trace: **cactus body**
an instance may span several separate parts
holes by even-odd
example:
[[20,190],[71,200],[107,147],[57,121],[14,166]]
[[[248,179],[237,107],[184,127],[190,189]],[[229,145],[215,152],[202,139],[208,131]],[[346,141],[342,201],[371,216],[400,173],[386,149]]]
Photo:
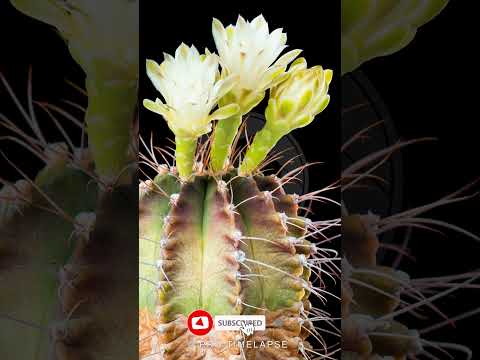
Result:
[[[98,184],[85,172],[93,167],[92,162],[83,170],[71,163],[56,160],[46,166],[32,183],[24,179],[3,188],[0,204],[0,285],[3,290],[0,299],[2,329],[9,329],[0,334],[0,357],[7,359],[25,358],[32,359],[101,359],[110,357],[121,358],[126,355],[126,349],[135,349],[136,340],[130,335],[136,332],[136,311],[128,304],[136,288],[135,257],[130,256],[137,250],[135,241],[138,227],[135,217],[136,192],[125,186],[119,187],[107,193],[100,192]],[[117,339],[122,336],[129,341],[123,343],[125,347],[118,347]],[[121,229],[111,223],[120,219],[123,225]],[[125,358],[133,358],[136,352],[128,354]]]
[[[140,341],[140,354],[145,357],[152,353],[161,352],[165,359],[185,359],[193,357],[201,359],[240,359],[240,347],[231,346],[243,337],[239,332],[210,333],[207,340],[216,344],[216,349],[228,349],[228,356],[205,352],[201,353],[200,347],[195,345],[195,338],[186,328],[186,318],[193,310],[202,309],[213,315],[266,314],[267,330],[253,335],[259,341],[287,341],[286,349],[245,350],[248,359],[304,358],[300,348],[308,346],[306,340],[304,309],[309,309],[308,295],[310,272],[304,265],[311,252],[308,241],[301,238],[306,234],[305,219],[298,217],[298,206],[293,196],[285,194],[277,178],[270,176],[240,177],[230,173],[222,180],[205,175],[196,176],[193,181],[182,184],[170,173],[163,173],[152,182],[141,185],[140,216],[140,278],[140,303],[141,319],[146,331]],[[166,330],[157,334],[148,332],[148,321]]]
[[[418,353],[421,349],[420,337],[415,330],[411,330],[394,319],[390,319],[388,315],[396,311],[401,303],[401,294],[404,289],[411,286],[409,276],[403,272],[387,267],[378,265],[376,260],[379,243],[376,234],[372,231],[368,216],[352,215],[343,216],[342,223],[344,240],[342,246],[345,256],[342,265],[342,346],[345,351],[342,355],[342,359],[381,359],[390,357],[394,359],[406,359],[409,355]],[[381,319],[387,315],[387,319]]]
[[[0,299],[0,310],[10,318],[2,318],[3,328],[12,330],[1,335],[1,342],[7,343],[9,338],[13,346],[1,346],[0,351],[1,358],[14,358],[20,354],[32,359],[41,358],[48,353],[49,326],[57,317],[59,273],[61,268],[69,261],[74,248],[75,228],[74,224],[55,212],[45,197],[47,197],[61,208],[71,220],[78,214],[92,211],[95,207],[97,189],[95,184],[89,184],[89,177],[82,172],[71,168],[63,164],[45,168],[38,177],[35,186],[24,180],[3,189],[2,193],[10,193],[9,197],[4,198],[1,202],[2,212],[0,234],[0,241],[3,252],[0,256],[1,288],[5,290]],[[85,195],[82,199],[71,195],[80,191]],[[52,177],[46,177],[54,171],[58,174]],[[27,325],[21,321],[35,325]]]

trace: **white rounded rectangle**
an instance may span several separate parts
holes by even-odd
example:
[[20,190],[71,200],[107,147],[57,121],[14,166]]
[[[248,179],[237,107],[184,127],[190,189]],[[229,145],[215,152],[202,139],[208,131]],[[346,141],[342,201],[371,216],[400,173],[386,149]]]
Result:
[[214,325],[216,331],[236,331],[240,330],[247,335],[251,335],[255,331],[262,331],[266,329],[266,321],[264,315],[219,315],[215,316]]
[[192,318],[192,329],[197,330],[199,330],[208,329],[209,325],[209,321],[208,317],[204,316],[199,316],[201,317],[196,317]]

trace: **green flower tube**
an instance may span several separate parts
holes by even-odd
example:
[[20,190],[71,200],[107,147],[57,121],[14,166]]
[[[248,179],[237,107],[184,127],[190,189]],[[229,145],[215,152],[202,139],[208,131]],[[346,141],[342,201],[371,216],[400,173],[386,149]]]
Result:
[[88,106],[86,115],[87,131],[89,135],[90,148],[95,164],[97,171],[107,184],[117,182],[122,178],[122,174],[126,174],[125,170],[129,162],[128,150],[131,139],[131,135],[130,131],[135,112],[137,101],[137,89],[136,84],[118,84],[114,81],[106,81],[99,77],[91,79],[87,78],[87,90],[89,94]]
[[268,155],[269,153],[283,136],[285,135],[283,132],[272,129],[266,126],[255,135],[255,139],[249,149],[245,158],[242,163],[240,167],[240,174],[245,175],[252,173]]
[[177,168],[180,175],[185,180],[192,172],[196,152],[197,144],[197,139],[181,138],[183,137],[175,137],[176,149],[176,156]]
[[234,141],[239,128],[242,122],[242,114],[238,114],[224,121],[223,121],[216,126],[212,146],[210,166],[216,172],[221,171],[228,166],[228,160],[231,150],[232,145]]

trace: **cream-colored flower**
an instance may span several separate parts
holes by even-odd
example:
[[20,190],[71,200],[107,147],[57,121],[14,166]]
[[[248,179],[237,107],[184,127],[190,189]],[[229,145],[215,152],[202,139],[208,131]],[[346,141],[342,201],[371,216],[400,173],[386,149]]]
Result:
[[213,19],[212,30],[214,39],[219,55],[222,68],[222,76],[233,74],[239,76],[239,81],[232,90],[231,98],[224,102],[234,101],[238,102],[244,114],[259,103],[264,96],[266,90],[270,88],[282,80],[287,66],[292,61],[300,54],[301,50],[293,50],[278,58],[286,47],[287,35],[279,28],[270,33],[268,24],[261,14],[249,23],[240,15],[235,26],[231,25],[225,28],[219,20]]
[[161,94],[165,102],[157,98],[155,102],[148,100],[144,100],[144,105],[147,109],[162,115],[166,120],[170,128],[177,137],[195,139],[211,131],[213,120],[220,120],[232,116],[239,111],[238,105],[232,104],[220,108],[211,114],[212,110],[217,106],[219,99],[225,95],[235,84],[237,76],[231,75],[222,79],[218,79],[218,57],[208,52],[204,55],[199,54],[196,48],[182,44],[176,49],[175,57],[165,53],[165,58],[161,66],[152,60],[147,60],[147,74],[156,88]]

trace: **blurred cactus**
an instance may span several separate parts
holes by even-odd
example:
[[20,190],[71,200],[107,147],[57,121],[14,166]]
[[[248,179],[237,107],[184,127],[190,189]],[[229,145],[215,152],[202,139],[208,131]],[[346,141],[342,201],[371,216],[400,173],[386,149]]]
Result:
[[91,151],[96,167],[97,173],[109,184],[113,183],[124,174],[130,160],[127,152],[131,137],[131,125],[136,109],[137,101],[136,96],[137,90],[139,55],[139,5],[137,0],[106,0],[102,1],[84,0],[10,0],[15,7],[27,15],[54,26],[65,40],[72,56],[86,73],[86,88],[90,96],[86,117]]
[[365,62],[377,57],[389,55],[402,49],[412,41],[418,28],[432,19],[448,4],[448,0],[384,0],[380,1],[374,0],[342,0],[341,6],[342,10],[342,75],[352,71]]
[[[454,343],[433,341],[425,338],[428,331],[454,324],[455,319],[461,319],[475,314],[479,310],[470,311],[450,318],[441,311],[434,302],[444,298],[456,291],[469,288],[480,276],[479,272],[415,279],[412,275],[398,269],[401,260],[407,253],[407,240],[403,245],[385,244],[382,240],[382,234],[401,228],[408,228],[407,235],[414,229],[439,232],[439,228],[450,230],[480,242],[480,237],[457,226],[437,219],[423,218],[422,214],[437,207],[464,201],[473,196],[459,196],[474,184],[466,187],[432,203],[391,215],[383,219],[372,213],[365,214],[349,213],[349,203],[344,203],[342,207],[342,247],[344,256],[342,263],[342,360],[376,359],[439,358],[456,358],[449,351],[461,353],[472,360],[472,353],[467,347]],[[433,18],[448,4],[448,0],[376,1],[358,1],[342,0],[342,75],[352,71],[370,59],[391,54],[403,48],[412,41],[418,28]],[[375,172],[389,161],[393,153],[424,138],[396,144],[368,155],[345,168],[342,173],[342,191],[346,192],[353,188],[361,188],[369,180],[380,180]],[[382,247],[398,252],[397,260],[392,264],[379,263],[378,253]],[[420,327],[423,320],[430,320],[428,316],[420,315],[421,309],[444,319],[437,324]],[[345,143],[343,151],[367,134],[378,123],[360,131]]]
[[[137,262],[134,254],[138,251],[136,240],[138,230],[136,185],[136,143],[132,132],[137,100],[138,54],[138,2],[122,0],[98,3],[90,1],[32,1],[12,0],[12,4],[26,14],[56,27],[67,43],[73,57],[86,73],[88,108],[84,113],[86,119],[78,119],[62,106],[34,101],[29,81],[28,108],[24,107],[3,75],[0,79],[31,131],[19,122],[10,119],[13,114],[0,114],[0,126],[11,132],[1,141],[11,141],[25,148],[44,162],[44,168],[33,178],[28,178],[25,169],[5,158],[23,179],[13,184],[1,179],[4,186],[0,193],[0,313],[1,328],[9,330],[0,332],[0,359],[133,359],[137,353],[135,334],[137,314],[134,302],[137,292]],[[52,122],[63,139],[62,143],[51,143],[42,128],[43,115]],[[72,124],[78,126],[73,137],[67,128]],[[83,138],[79,147],[73,140],[78,135]],[[42,110],[42,116],[38,115],[36,106]],[[84,138],[85,126],[89,142]],[[83,108],[70,102],[78,110]]]
[[[466,354],[471,359],[470,349],[458,344],[433,341],[425,338],[424,330],[429,327],[419,328],[424,320],[429,320],[428,315],[419,317],[420,311],[440,316],[444,320],[439,326],[450,325],[454,323],[435,305],[435,301],[445,298],[452,292],[466,288],[480,277],[479,272],[424,279],[417,279],[398,268],[400,264],[399,260],[407,254],[406,243],[402,245],[386,244],[382,242],[382,234],[403,228],[438,232],[442,229],[453,231],[479,242],[480,237],[452,224],[443,221],[421,216],[426,212],[438,207],[467,200],[473,196],[461,196],[472,184],[434,202],[382,218],[372,213],[365,214],[349,213],[349,203],[344,203],[342,207],[342,248],[343,252],[342,269],[342,359],[403,359],[422,356],[430,358],[448,354],[450,350]],[[357,190],[373,179],[377,179],[376,170],[387,162],[394,152],[418,141],[412,141],[395,144],[358,160],[344,169],[342,173],[342,192],[348,192],[355,186]],[[393,264],[379,262],[379,252],[381,248],[392,250],[398,252],[397,261]],[[370,131],[373,126],[354,135],[344,146],[344,150]],[[453,280],[463,280],[459,283]],[[411,316],[416,317],[412,322]]]

